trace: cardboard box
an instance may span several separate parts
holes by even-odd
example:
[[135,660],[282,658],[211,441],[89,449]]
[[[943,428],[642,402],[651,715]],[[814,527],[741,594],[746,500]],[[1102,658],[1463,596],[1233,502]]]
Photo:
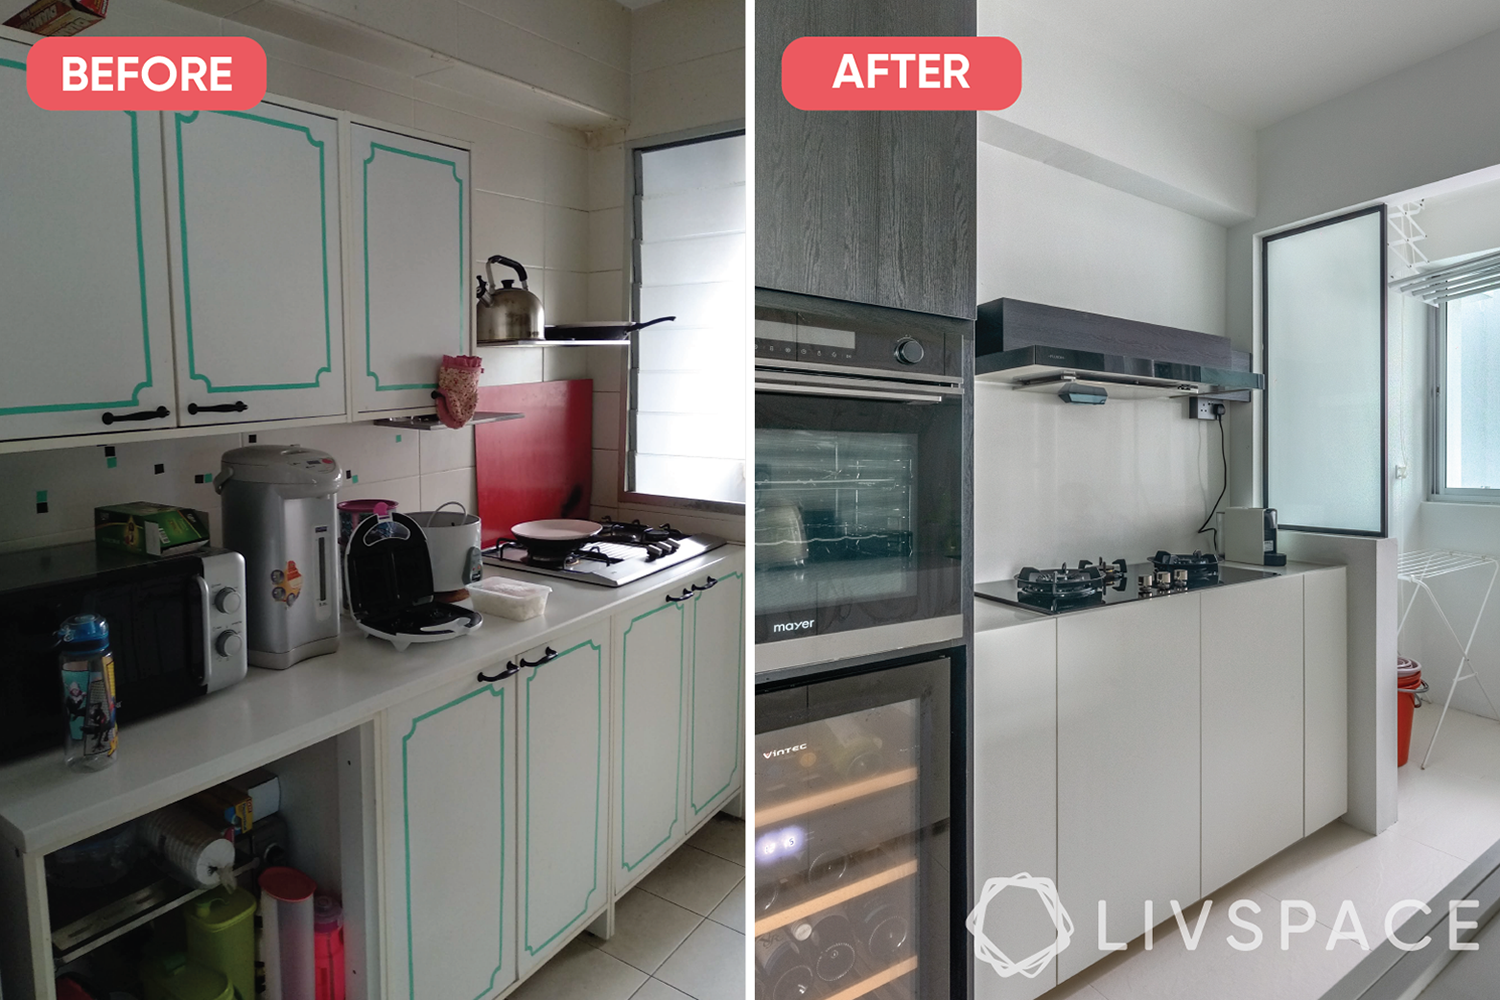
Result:
[[252,802],[254,820],[260,820],[275,814],[279,809],[280,801],[279,778],[262,767],[224,782],[225,786],[249,796]]
[[6,26],[41,35],[62,37],[77,34],[105,17],[109,0],[36,0],[5,22]]
[[225,783],[208,788],[188,798],[184,804],[201,819],[217,831],[226,831],[229,839],[252,830],[255,818],[251,799],[249,795],[231,788]]
[[209,540],[208,516],[205,512],[140,501],[95,508],[95,539],[98,546],[152,556],[165,556],[190,551],[207,545]]

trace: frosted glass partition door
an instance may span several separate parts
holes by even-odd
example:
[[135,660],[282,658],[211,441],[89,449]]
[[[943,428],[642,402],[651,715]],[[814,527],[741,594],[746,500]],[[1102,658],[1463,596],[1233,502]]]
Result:
[[1265,505],[1277,509],[1282,528],[1380,536],[1386,535],[1385,208],[1378,207],[1267,238],[1263,245],[1265,368]]

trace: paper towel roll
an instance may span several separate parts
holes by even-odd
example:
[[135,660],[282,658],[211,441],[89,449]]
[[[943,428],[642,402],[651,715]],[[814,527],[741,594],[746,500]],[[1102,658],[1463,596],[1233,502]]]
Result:
[[171,871],[190,885],[205,888],[232,884],[235,853],[234,844],[181,807],[173,805],[142,817],[137,826],[138,835],[148,848],[161,857]]

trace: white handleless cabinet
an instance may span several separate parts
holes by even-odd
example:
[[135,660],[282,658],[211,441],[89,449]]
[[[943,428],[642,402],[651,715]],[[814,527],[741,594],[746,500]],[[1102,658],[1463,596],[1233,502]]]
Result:
[[1304,724],[1305,728],[1304,835],[1310,834],[1343,815],[1348,809],[1348,685],[1346,568],[1337,565],[1304,575]]
[[164,112],[169,245],[171,250],[179,421],[186,425],[342,415],[345,409],[337,119],[266,102],[246,112]]
[[1200,897],[1200,632],[1200,602],[1197,592],[1111,606],[1058,618],[1058,889],[1076,925],[1075,945],[1058,955],[1059,978],[1069,977],[1108,954],[1099,950],[1098,904],[1102,899],[1108,906],[1107,933],[1109,942],[1128,942],[1142,933],[1144,901],[1153,901],[1155,921],[1171,917],[1170,899],[1186,904]]
[[[972,898],[977,901],[987,879],[1025,874],[1057,880],[1057,619],[1043,619],[974,635],[973,835]],[[1010,885],[987,904],[983,932],[1008,955],[1018,959],[1034,954],[1056,941],[1057,930],[1036,893]],[[1036,977],[1014,976],[1003,979],[984,963],[975,963],[974,1000],[1032,1000],[1057,985],[1057,967],[1052,963]]]
[[384,891],[389,980],[383,995],[420,1000],[492,997],[516,980],[518,972],[516,941],[517,841],[517,679],[482,684],[471,677],[431,692],[386,713],[384,747]]
[[1251,585],[1202,591],[1202,892],[1208,894],[1303,837],[1303,584],[1308,575],[1277,576]]
[[160,118],[155,112],[111,111],[44,112],[31,102],[25,84],[27,46],[0,39],[0,174],[10,187],[0,214],[0,301],[6,350],[0,368],[0,440],[176,426],[178,414],[174,398],[162,178]]
[[468,151],[356,124],[351,126],[350,160],[352,185],[350,212],[353,258],[350,269],[351,337],[356,410],[362,413],[415,407],[432,408],[437,371],[444,354],[470,354],[471,305],[469,256],[471,199]]
[[524,655],[516,681],[519,691],[520,837],[520,974],[525,977],[610,904],[607,863],[609,726],[608,625],[602,622],[597,629],[572,633]]
[[743,754],[744,626],[744,575],[739,569],[692,583],[695,595],[691,603],[692,627],[688,748],[689,827],[717,810],[741,783]]

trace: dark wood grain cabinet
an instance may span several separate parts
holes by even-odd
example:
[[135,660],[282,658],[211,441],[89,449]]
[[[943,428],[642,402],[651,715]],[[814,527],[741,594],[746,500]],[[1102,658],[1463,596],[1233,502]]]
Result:
[[976,116],[973,112],[803,112],[789,105],[780,92],[780,58],[787,44],[800,36],[921,35],[974,35],[975,9],[972,0],[912,3],[907,0],[759,0],[756,4],[756,284],[761,287],[969,319],[975,318],[975,259]]

